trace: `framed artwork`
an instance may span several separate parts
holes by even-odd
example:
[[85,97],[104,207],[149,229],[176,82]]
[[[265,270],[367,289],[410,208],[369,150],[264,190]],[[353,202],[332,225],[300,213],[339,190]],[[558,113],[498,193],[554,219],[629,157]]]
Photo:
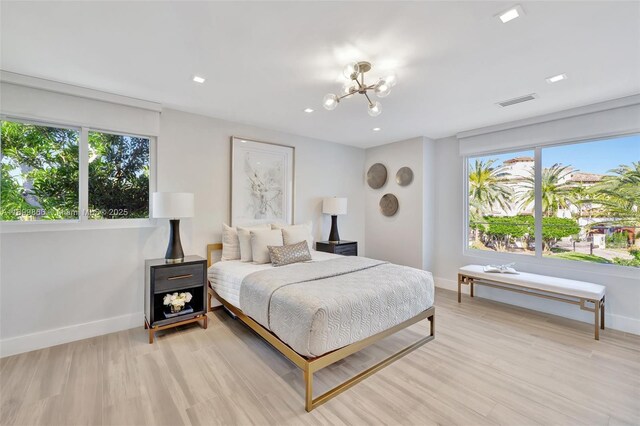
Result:
[[231,143],[231,226],[278,222],[292,224],[294,219],[294,182],[295,148],[276,144],[256,141],[232,136]]

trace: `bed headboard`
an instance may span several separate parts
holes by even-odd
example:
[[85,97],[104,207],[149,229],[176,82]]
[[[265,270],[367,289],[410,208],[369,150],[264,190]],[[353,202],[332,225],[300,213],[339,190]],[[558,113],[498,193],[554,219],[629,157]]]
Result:
[[214,243],[212,244],[208,244],[207,247],[207,267],[209,267],[214,263],[220,260],[222,253],[221,254],[222,248],[222,243]]

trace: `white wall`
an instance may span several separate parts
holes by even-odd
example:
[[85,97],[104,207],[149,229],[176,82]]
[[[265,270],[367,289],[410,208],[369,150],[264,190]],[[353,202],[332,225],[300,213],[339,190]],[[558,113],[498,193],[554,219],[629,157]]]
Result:
[[[162,223],[158,227],[15,233],[0,233],[0,352],[3,356],[133,327],[142,327],[144,259],[163,257],[168,237],[168,224]],[[321,198],[328,196],[343,196],[349,199],[349,214],[340,218],[340,230],[344,237],[358,241],[364,251],[365,245],[363,176],[365,153],[362,149],[296,136],[172,110],[163,110],[160,121],[160,135],[158,139],[157,188],[161,191],[188,191],[196,193],[196,218],[181,221],[181,235],[185,253],[204,255],[206,243],[219,242],[222,223],[229,220],[230,162],[230,139],[231,135],[296,146],[296,176],[295,215],[296,221],[314,220],[316,238],[327,238],[330,226],[329,221],[321,215]],[[38,116],[45,119],[46,111],[39,111]],[[4,101],[1,107],[11,109]]]
[[[428,270],[432,269],[433,232],[435,216],[433,210],[433,201],[435,197],[433,173],[434,173],[433,161],[435,150],[435,143],[427,138],[419,137],[411,139],[367,149],[365,171],[375,163],[381,163],[386,166],[388,175],[387,183],[381,189],[372,189],[365,183],[366,198],[365,229],[367,243],[366,256],[405,265]],[[387,193],[393,194],[399,199],[399,209],[395,216],[389,217],[382,215],[379,208],[380,198]],[[397,184],[395,178],[397,171],[404,166],[410,167],[414,174],[414,180],[410,185],[403,187]]]
[[[438,177],[436,189],[436,228],[435,239],[437,243],[434,273],[437,285],[453,290],[457,289],[457,269],[467,264],[482,264],[495,263],[496,259],[487,257],[480,251],[472,256],[463,254],[463,211],[463,160],[459,153],[459,144],[456,137],[436,140],[436,172]],[[640,334],[640,271],[629,269],[618,275],[613,275],[606,265],[589,265],[571,262],[571,267],[548,258],[537,261],[526,256],[516,261],[519,270],[598,283],[607,286],[606,307],[606,326]],[[513,304],[587,322],[593,322],[593,314],[579,309],[574,305],[492,289],[480,286],[477,291],[478,296]]]

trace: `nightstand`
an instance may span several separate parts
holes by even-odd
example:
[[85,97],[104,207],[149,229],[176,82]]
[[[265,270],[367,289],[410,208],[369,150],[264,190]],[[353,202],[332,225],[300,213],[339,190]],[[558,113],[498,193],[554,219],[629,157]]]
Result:
[[320,241],[316,242],[316,250],[318,251],[332,253],[347,256],[357,256],[358,252],[357,241],[350,241],[342,240],[338,242]]
[[[207,328],[206,305],[207,295],[206,259],[199,256],[185,256],[184,261],[177,263],[166,263],[165,258],[145,260],[145,327],[149,333],[149,344],[153,343],[155,332],[203,320],[203,329]],[[169,307],[163,305],[163,298],[167,293],[188,292],[193,296],[191,300],[184,309],[192,309],[187,313],[171,316]]]

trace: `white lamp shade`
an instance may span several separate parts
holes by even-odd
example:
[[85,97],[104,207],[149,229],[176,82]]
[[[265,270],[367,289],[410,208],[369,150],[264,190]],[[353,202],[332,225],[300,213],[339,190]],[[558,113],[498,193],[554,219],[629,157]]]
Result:
[[194,193],[159,192],[152,193],[152,210],[154,218],[185,218],[194,216]]
[[347,214],[347,198],[341,198],[333,197],[331,198],[327,198],[323,199],[323,210],[322,208],[324,214],[335,215],[343,215]]

